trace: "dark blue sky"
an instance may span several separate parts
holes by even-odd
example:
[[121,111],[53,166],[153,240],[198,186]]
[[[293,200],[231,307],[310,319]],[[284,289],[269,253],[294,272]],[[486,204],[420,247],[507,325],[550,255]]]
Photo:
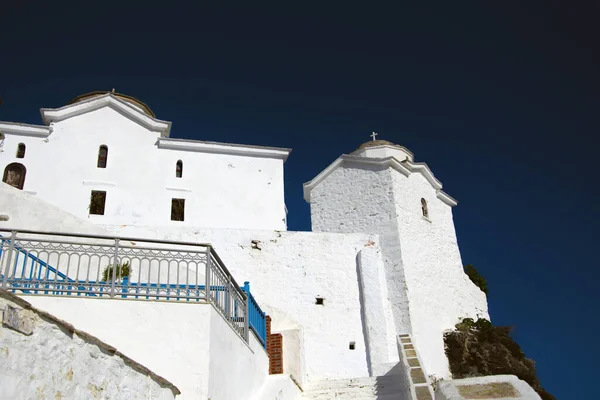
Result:
[[563,1],[528,2],[528,6],[446,2],[433,6],[398,6],[325,2],[269,5],[205,6],[199,1],[187,6],[161,2],[121,3],[92,3],[39,5],[29,0],[4,4],[0,10],[2,24],[0,44],[0,120],[40,123],[39,107],[60,107],[77,95],[94,90],[115,90],[137,97],[151,106],[159,118],[173,121],[172,137],[287,147],[294,149],[285,167],[289,230],[310,230],[309,208],[302,198],[302,183],[311,179],[339,155],[353,150],[375,130],[383,138],[410,148],[418,161],[426,161],[449,194],[460,201],[453,214],[464,263],[473,263],[489,281],[491,319],[497,324],[515,325],[514,335],[529,357],[535,358],[542,384],[559,399],[591,398],[600,354],[598,340],[598,261],[599,217],[596,156],[600,126],[600,32],[598,7]]

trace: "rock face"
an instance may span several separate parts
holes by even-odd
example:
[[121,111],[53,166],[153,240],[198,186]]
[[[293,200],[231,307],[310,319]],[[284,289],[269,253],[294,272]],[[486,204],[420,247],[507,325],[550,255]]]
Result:
[[180,393],[176,387],[120,353],[114,348],[83,332],[77,330],[70,325],[32,307],[26,302],[0,289],[0,312],[3,321],[0,331],[0,399],[31,399],[35,398],[52,399],[150,399],[165,400],[174,399]]

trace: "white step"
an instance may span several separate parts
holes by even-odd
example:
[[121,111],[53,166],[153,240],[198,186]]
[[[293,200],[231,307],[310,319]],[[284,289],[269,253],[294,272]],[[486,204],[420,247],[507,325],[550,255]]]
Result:
[[317,381],[309,383],[305,388],[303,399],[308,400],[327,400],[331,399],[338,400],[410,400],[410,390],[408,389],[400,376],[381,376],[379,377],[373,377],[346,379],[328,380]]
[[324,380],[308,383],[308,390],[325,388],[329,389],[353,387],[368,386],[382,386],[398,384],[402,383],[402,377],[393,375],[389,376],[369,377],[344,379]]

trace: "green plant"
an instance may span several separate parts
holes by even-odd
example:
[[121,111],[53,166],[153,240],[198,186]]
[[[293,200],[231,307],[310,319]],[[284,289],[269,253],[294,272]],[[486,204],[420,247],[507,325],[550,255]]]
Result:
[[435,375],[429,375],[429,377],[433,391],[437,391],[439,383],[443,381],[445,379],[443,378],[439,378]]
[[487,295],[488,295],[488,290],[487,283],[484,277],[479,274],[477,270],[473,265],[470,264],[465,267],[465,272],[473,283],[477,286]]
[[463,318],[462,321],[455,325],[456,329],[462,332],[466,332],[470,330],[473,326],[475,322],[472,318]]
[[[115,279],[117,280],[121,279],[125,277],[129,277],[131,270],[129,262],[126,262],[122,264],[117,263],[114,269]],[[110,263],[104,270],[102,276],[102,280],[106,282],[112,281],[113,275],[113,267]]]
[[480,318],[473,324],[474,328],[481,332],[488,331],[492,329],[493,327],[492,323],[489,320]]

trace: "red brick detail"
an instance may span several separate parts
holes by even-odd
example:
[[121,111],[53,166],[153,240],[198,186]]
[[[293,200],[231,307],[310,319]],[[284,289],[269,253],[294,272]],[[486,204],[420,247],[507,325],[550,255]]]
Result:
[[283,341],[282,334],[278,333],[272,334],[271,331],[271,320],[270,316],[266,316],[266,329],[267,351],[269,358],[269,374],[283,374],[283,348],[282,343]]
[[279,332],[278,334],[271,334],[271,350],[269,353],[269,374],[283,374],[283,357],[282,340],[282,336]]

